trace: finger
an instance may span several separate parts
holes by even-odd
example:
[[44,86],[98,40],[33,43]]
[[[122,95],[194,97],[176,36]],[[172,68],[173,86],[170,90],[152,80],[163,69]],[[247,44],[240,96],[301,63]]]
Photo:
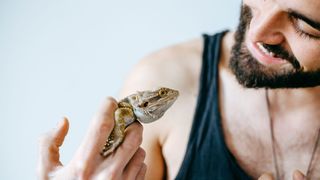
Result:
[[124,141],[123,142],[116,150],[116,151],[108,156],[101,165],[99,171],[103,171],[103,169],[109,169],[110,167],[116,171],[122,173],[124,170],[129,161],[133,156],[138,149],[142,141],[142,129],[143,129],[141,124],[137,122],[135,122],[126,128]]
[[147,169],[147,165],[143,163],[141,168],[136,177],[136,180],[144,180],[145,178],[146,173]]
[[137,175],[142,167],[144,159],[145,159],[145,151],[141,148],[139,148],[127,165],[125,168],[124,173],[124,179],[133,179],[138,176]]
[[293,174],[293,180],[304,180],[305,178],[304,174],[298,170],[295,170]]
[[258,180],[273,180],[274,179],[272,175],[273,174],[267,173],[263,174],[262,176],[260,176]]
[[81,144],[73,160],[73,162],[77,163],[78,168],[82,173],[86,174],[93,168],[99,164],[103,159],[100,155],[100,153],[105,143],[107,138],[110,134],[114,126],[114,113],[117,107],[117,103],[114,99],[109,97],[104,102],[100,109],[97,113],[93,118],[84,139]]
[[62,144],[68,132],[69,127],[69,123],[67,119],[68,118],[63,117],[65,118],[58,124],[57,128],[56,128],[42,136],[39,141],[39,151],[38,168],[38,173],[39,177],[44,176],[57,167],[62,165],[60,161],[59,148]]
[[115,166],[114,162],[115,163],[114,159],[110,158],[111,156],[115,156],[115,154],[110,154],[95,172],[96,175],[94,179],[100,180],[105,179],[122,179],[129,180],[139,178],[139,179],[143,179],[145,175],[146,171],[146,166],[143,162],[145,158],[145,151],[141,148],[140,147],[129,162],[124,171]]
[[55,132],[54,137],[54,142],[57,147],[60,147],[62,145],[67,134],[69,129],[69,122],[67,117],[63,117],[63,120],[59,122],[59,123]]
[[114,156],[113,156],[115,163],[116,166],[123,170],[126,165],[127,165],[129,161],[133,156],[138,149],[142,142],[142,134],[143,128],[141,124],[137,122],[136,122],[132,124],[126,129],[126,131],[125,138],[122,144],[122,145],[119,146],[115,152]]

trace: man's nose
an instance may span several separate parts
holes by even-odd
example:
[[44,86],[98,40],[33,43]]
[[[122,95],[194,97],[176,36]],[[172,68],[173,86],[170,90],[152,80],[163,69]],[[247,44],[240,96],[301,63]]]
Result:
[[253,15],[248,32],[249,37],[250,41],[255,42],[261,42],[266,44],[275,45],[282,44],[285,40],[284,31],[286,26],[286,20],[287,16],[282,12],[276,6],[272,7],[269,6],[267,10],[267,8],[261,9],[261,11],[254,14]]

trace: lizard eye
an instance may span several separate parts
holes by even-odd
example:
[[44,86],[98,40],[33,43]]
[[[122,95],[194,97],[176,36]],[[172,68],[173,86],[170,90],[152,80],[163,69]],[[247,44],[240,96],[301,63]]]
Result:
[[160,94],[158,95],[162,97],[165,96],[167,93],[167,91],[163,89],[161,89],[158,94]]
[[135,101],[138,99],[137,96],[133,96],[132,99]]

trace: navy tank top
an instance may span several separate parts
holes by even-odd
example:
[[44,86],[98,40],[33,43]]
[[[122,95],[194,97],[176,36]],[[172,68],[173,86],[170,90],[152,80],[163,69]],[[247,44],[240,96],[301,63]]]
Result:
[[218,67],[220,56],[220,51],[221,41],[226,31],[223,31],[212,36],[204,35],[204,45],[202,65],[200,80],[200,85],[195,114],[185,156],[177,176],[175,179],[180,180],[237,180],[246,180],[253,179],[245,173],[237,163],[234,157],[228,149],[225,143],[224,139],[219,110],[218,81]]

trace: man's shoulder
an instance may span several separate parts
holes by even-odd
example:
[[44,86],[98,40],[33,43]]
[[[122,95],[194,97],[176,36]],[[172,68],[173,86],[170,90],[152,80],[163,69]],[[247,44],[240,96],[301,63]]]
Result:
[[177,67],[177,69],[186,68],[194,63],[200,60],[202,56],[203,46],[203,42],[202,38],[198,38],[189,41],[170,46],[157,51],[147,56],[140,61],[137,66],[146,66],[156,68],[153,70],[166,70],[171,71],[169,70],[175,71]]
[[139,62],[133,69],[129,75],[125,84],[124,91],[131,90],[133,86],[138,89],[148,89],[161,86],[166,86],[174,88],[182,89],[187,87],[193,84],[195,79],[198,80],[198,75],[200,72],[201,63],[203,47],[203,42],[202,38],[198,38],[186,42],[171,46],[152,53],[141,60]]
[[159,50],[155,52],[150,54],[150,55],[145,57],[143,60],[148,60],[146,61],[155,60],[163,60],[163,58],[172,58],[176,60],[182,59],[180,60],[182,60],[186,58],[191,58],[196,55],[202,54],[203,45],[203,41],[202,38],[197,38],[188,41],[173,45],[170,46]]

